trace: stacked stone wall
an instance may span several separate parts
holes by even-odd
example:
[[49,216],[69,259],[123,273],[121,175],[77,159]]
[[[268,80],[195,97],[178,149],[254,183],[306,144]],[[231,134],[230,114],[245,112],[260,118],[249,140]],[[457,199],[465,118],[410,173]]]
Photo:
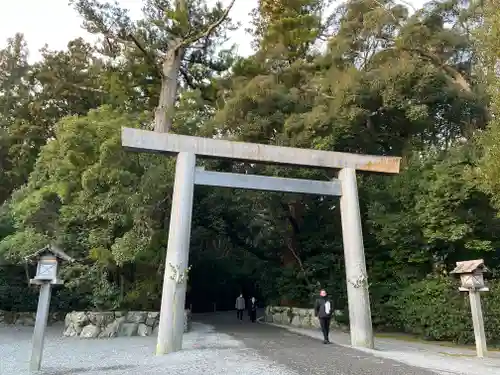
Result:
[[[265,321],[270,323],[293,326],[299,328],[320,328],[319,320],[314,316],[314,309],[285,307],[281,306],[267,306],[265,312]],[[331,321],[331,327],[334,328],[345,329],[335,318],[343,314],[340,310],[336,310]]]
[[[97,312],[75,311],[67,314],[61,313],[50,313],[48,324],[64,321],[64,326],[63,335],[67,337],[96,338],[107,338],[133,336],[145,336],[156,335],[158,331],[159,319],[159,312],[143,311],[133,311]],[[29,326],[34,326],[36,317],[36,312],[9,312],[0,310],[0,324],[9,324]],[[189,309],[184,312],[184,331],[189,332],[191,325],[191,315]]]

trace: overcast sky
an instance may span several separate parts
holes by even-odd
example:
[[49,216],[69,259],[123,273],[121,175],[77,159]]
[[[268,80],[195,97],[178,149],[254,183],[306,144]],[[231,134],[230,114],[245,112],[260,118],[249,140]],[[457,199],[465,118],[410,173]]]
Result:
[[[38,50],[46,44],[52,49],[60,50],[65,49],[68,41],[78,37],[92,38],[81,28],[81,19],[69,4],[69,0],[0,0],[0,45],[4,45],[7,38],[13,36],[17,31],[24,34],[30,50],[30,60],[35,60],[39,58]],[[242,28],[231,35],[231,42],[237,45],[239,54],[247,55],[251,52],[250,39],[244,30],[248,26],[250,12],[256,5],[258,0],[236,0],[236,4],[232,10],[231,17],[243,24]],[[133,17],[139,17],[141,13],[142,0],[117,0],[123,7],[129,9]],[[407,2],[417,7],[427,0],[408,0]],[[216,0],[207,0],[208,3],[214,3]],[[222,0],[224,4],[230,0]]]

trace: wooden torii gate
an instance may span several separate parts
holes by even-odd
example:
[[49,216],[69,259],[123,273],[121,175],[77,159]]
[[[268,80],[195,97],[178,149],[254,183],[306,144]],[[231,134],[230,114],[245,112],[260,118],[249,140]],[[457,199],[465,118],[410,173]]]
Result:
[[[165,266],[156,354],[160,355],[180,350],[182,346],[190,237],[194,185],[217,186],[272,191],[304,193],[333,196],[340,196],[340,202],[350,324],[351,345],[355,347],[373,348],[374,343],[364,249],[356,177],[356,170],[386,173],[399,173],[401,158],[364,155],[266,145],[154,132],[131,128],[122,128],[122,145],[127,149],[140,152],[158,152],[177,156],[169,232]],[[223,158],[231,160],[333,169],[339,170],[337,179],[330,181],[320,181],[207,171],[196,167],[196,157],[205,158]]]

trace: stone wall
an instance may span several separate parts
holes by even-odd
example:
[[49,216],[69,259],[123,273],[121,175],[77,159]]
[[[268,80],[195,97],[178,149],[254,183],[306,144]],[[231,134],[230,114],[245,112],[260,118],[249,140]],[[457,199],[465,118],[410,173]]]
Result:
[[[8,324],[30,326],[35,326],[36,312],[18,312],[6,311],[0,310],[0,324]],[[64,313],[51,313],[49,315],[48,324],[50,324],[64,320]]]
[[[106,338],[130,336],[145,336],[156,335],[158,330],[159,316],[159,312],[134,311],[128,312],[76,312],[68,313],[65,318],[64,331],[63,335],[67,337],[96,338]],[[191,322],[191,315],[189,310],[186,310],[184,315],[185,319],[184,328],[184,332],[190,331]]]
[[[265,321],[271,323],[283,325],[288,325],[300,328],[320,328],[319,321],[314,314],[314,309],[297,308],[274,306],[267,306],[265,312]],[[331,328],[344,328],[335,320],[335,316],[339,316],[343,313],[338,310],[334,310],[334,316],[331,321]]]

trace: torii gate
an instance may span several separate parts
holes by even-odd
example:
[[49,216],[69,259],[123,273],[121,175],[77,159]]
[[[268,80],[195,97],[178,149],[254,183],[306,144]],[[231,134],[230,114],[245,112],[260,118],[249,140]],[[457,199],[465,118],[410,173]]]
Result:
[[[355,347],[373,348],[374,344],[370,305],[356,177],[356,170],[387,173],[399,173],[401,158],[364,155],[266,145],[154,132],[130,128],[122,128],[122,145],[127,149],[142,152],[156,152],[177,155],[176,167],[162,295],[158,337],[156,351],[157,355],[178,351],[182,348],[185,303],[194,185],[217,186],[272,191],[305,193],[321,195],[340,196],[340,202],[349,312],[351,345]],[[232,160],[334,169],[339,169],[338,178],[332,181],[320,181],[207,171],[196,167],[196,156],[204,158],[223,158]]]

